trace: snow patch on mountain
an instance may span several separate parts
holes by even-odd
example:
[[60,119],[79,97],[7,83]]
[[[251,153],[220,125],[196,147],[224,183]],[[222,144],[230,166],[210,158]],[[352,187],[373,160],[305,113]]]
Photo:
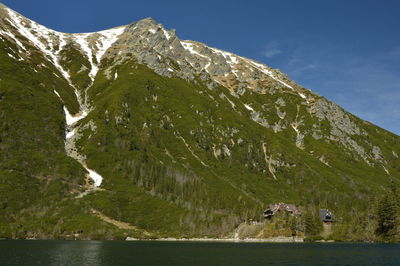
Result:
[[249,59],[245,59],[253,65],[257,67],[257,69],[264,73],[288,88],[289,88],[297,92],[301,98],[306,99],[308,98],[303,94],[304,93],[299,92],[293,88],[293,87],[276,77],[271,70],[269,70],[266,66]]
[[255,111],[250,105],[246,104],[244,104],[244,107],[248,110],[254,112]]
[[40,40],[42,39],[46,40],[49,47],[54,47],[53,40],[54,35],[63,38],[63,34],[49,29],[32,21],[28,21],[30,22],[29,28],[27,24],[20,15],[9,9],[7,9],[8,14],[10,19],[7,19],[11,25],[13,25],[19,32],[22,35],[29,40],[41,51],[48,56],[48,60],[58,69],[66,80],[70,81],[70,76],[68,72],[64,70],[62,66],[59,64],[58,59],[54,52],[47,48],[45,44]]
[[55,90],[53,92],[61,99],[62,99],[59,93]]
[[181,41],[181,43],[185,50],[189,51],[192,54],[194,54],[207,59],[207,60],[211,60],[210,58],[199,53],[193,48],[193,44],[189,42],[185,41]]
[[234,54],[221,50],[215,48],[211,48],[210,46],[210,49],[215,53],[217,53],[221,55],[227,60],[230,64],[231,66],[233,62],[234,64],[238,63],[238,58]]
[[99,187],[101,185],[103,178],[103,177],[93,170],[90,169],[83,165],[85,169],[89,172],[89,177],[94,181],[95,187]]
[[163,30],[164,34],[168,41],[170,39],[171,37],[171,36],[168,31],[167,32],[164,28]]
[[118,36],[122,34],[126,28],[127,27],[124,26],[116,28],[98,32],[96,33],[101,35],[100,36],[96,41],[96,48],[98,49],[95,55],[98,63],[99,64],[102,58],[106,52],[118,38]]
[[85,111],[81,111],[78,115],[74,115],[74,116],[69,113],[68,109],[64,106],[64,109],[66,120],[67,125],[71,125],[74,124],[80,120],[86,117],[87,116],[87,112]]
[[[125,27],[120,27],[112,29],[98,32],[88,33],[83,33],[73,34],[75,40],[79,45],[91,64],[91,70],[89,76],[93,81],[98,71],[101,60],[105,53],[112,45],[124,31]],[[92,45],[90,43],[90,39],[93,39],[95,33],[101,36],[95,38],[96,39]],[[95,57],[96,63],[94,60]]]
[[[0,35],[6,35],[12,39],[13,40],[14,40],[18,47],[19,48],[20,48],[25,51],[27,51],[27,50],[23,44],[10,32],[0,30]],[[18,51],[21,52],[21,50]]]
[[[88,59],[91,65],[89,76],[93,80],[98,71],[98,66],[102,58],[106,52],[118,38],[118,36],[124,32],[125,26],[107,30],[90,33],[84,33],[70,34],[58,32],[47,28],[33,21],[25,19],[17,13],[7,8],[9,19],[7,19],[18,31],[23,36],[29,40],[46,55],[49,61],[62,73],[63,77],[70,82],[70,74],[59,64],[59,57],[63,47],[67,44],[67,40],[75,41],[79,46]],[[4,31],[0,31],[0,34],[8,36],[15,41],[22,50],[26,51],[25,47],[12,33]],[[89,38],[95,40],[90,44]],[[94,57],[97,59],[95,63]]]
[[68,139],[75,135],[75,129],[71,131],[66,133],[66,139]]
[[87,39],[90,34],[75,34],[74,37],[74,39],[79,46],[80,46],[82,51],[87,58],[91,66],[91,68],[89,74],[89,76],[93,81],[95,76],[98,71],[98,68],[96,64],[94,63],[93,58],[93,54],[92,50],[89,46]]

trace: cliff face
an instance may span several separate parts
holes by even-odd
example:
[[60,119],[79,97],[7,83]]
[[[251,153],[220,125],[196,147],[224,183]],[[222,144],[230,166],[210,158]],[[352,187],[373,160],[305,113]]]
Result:
[[232,232],[236,224],[247,219],[259,219],[267,204],[283,201],[309,207],[328,207],[339,213],[346,208],[357,212],[365,209],[369,199],[391,181],[400,178],[400,138],[347,112],[335,104],[298,85],[282,73],[255,61],[192,41],[180,40],[176,34],[149,18],[124,26],[95,33],[69,34],[52,31],[20,15],[4,6],[0,6],[0,186],[3,205],[0,233],[9,236],[36,234],[43,236],[70,235],[76,232],[89,237],[97,234],[103,237],[127,234],[142,235],[143,231],[120,229],[92,214],[98,213],[160,235],[216,235]]

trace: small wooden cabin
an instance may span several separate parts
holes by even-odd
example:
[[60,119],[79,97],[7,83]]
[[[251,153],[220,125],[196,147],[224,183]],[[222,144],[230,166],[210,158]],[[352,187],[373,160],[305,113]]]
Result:
[[334,221],[334,215],[327,209],[321,209],[320,212],[320,218],[322,222],[327,223],[333,223]]

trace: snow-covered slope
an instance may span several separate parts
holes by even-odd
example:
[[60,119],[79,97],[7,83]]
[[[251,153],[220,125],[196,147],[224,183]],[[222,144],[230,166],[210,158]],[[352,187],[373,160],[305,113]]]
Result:
[[99,69],[99,65],[103,56],[106,52],[112,45],[117,39],[119,35],[123,33],[125,27],[118,27],[118,28],[92,33],[85,33],[73,34],[73,40],[80,45],[80,47],[85,54],[89,61],[91,65],[91,69],[89,75],[93,81]]
[[[26,18],[14,11],[0,4],[0,10],[3,17],[1,25],[0,36],[7,38],[15,42],[19,49],[18,51],[20,58],[29,58],[31,51],[22,43],[28,41],[29,45],[33,45],[37,49],[44,54],[48,61],[52,63],[69,83],[73,89],[78,99],[82,98],[75,86],[71,81],[69,71],[60,64],[61,52],[66,45],[72,43],[79,47],[84,55],[90,63],[90,68],[89,76],[93,82],[98,71],[101,60],[105,53],[112,45],[123,31],[125,27],[120,27],[113,29],[93,33],[71,34],[58,32],[47,28],[33,21]],[[90,111],[88,107],[84,105],[82,100],[80,100],[80,112],[72,115],[64,105],[65,119],[68,127],[66,133],[66,146],[74,144],[70,143],[75,132],[75,124],[87,116]],[[100,186],[102,181],[102,176],[87,167],[85,162],[81,159],[83,156],[75,156],[69,153],[67,148],[67,152],[72,157],[80,162],[88,172],[89,177],[94,181],[95,186]],[[63,101],[59,93],[54,89],[54,93]]]
[[[143,61],[160,73],[169,76],[175,74],[191,78],[200,74],[204,71],[212,81],[227,87],[233,91],[244,86],[251,89],[255,89],[265,81],[275,82],[296,91],[302,98],[306,98],[304,90],[279,72],[253,60],[238,56],[231,53],[207,46],[197,42],[179,40],[174,31],[167,30],[150,18],[139,21],[128,26],[123,26],[98,32],[70,34],[54,31],[26,18],[3,5],[2,10],[5,15],[4,21],[10,25],[2,28],[0,34],[15,41],[20,48],[19,52],[29,56],[25,46],[14,34],[15,30],[23,37],[30,41],[36,48],[43,52],[67,80],[70,80],[69,70],[60,65],[60,53],[65,46],[72,43],[79,48],[90,64],[89,78],[93,81],[98,71],[101,60],[111,46],[115,43],[119,45],[121,56],[129,52],[136,51],[139,60]],[[181,67],[183,71],[174,70],[173,66],[163,60],[171,59]],[[153,52],[146,51],[149,47]]]
[[15,29],[20,35],[28,40],[47,56],[49,60],[53,63],[66,79],[69,80],[70,76],[67,69],[64,69],[59,63],[59,54],[67,44],[73,42],[80,48],[91,64],[90,76],[93,80],[97,73],[100,62],[103,56],[117,39],[119,35],[123,32],[125,27],[120,27],[99,32],[72,34],[58,32],[50,29],[24,17],[16,12],[4,6],[3,5],[3,10],[7,17],[3,18],[3,20],[9,23],[11,27],[6,28],[0,31],[0,34],[6,37],[9,37],[18,44],[21,49],[20,52],[27,52],[27,50],[20,40],[17,39],[13,33]]

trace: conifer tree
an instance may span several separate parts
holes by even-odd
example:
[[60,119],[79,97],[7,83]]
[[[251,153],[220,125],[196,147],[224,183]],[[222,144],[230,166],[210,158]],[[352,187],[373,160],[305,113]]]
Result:
[[321,230],[321,227],[319,219],[314,215],[310,212],[306,212],[304,216],[304,222],[305,232],[306,236],[315,236],[319,234]]
[[376,213],[377,215],[377,226],[376,231],[377,235],[385,241],[392,241],[396,236],[396,232],[398,224],[398,204],[396,196],[394,192],[397,190],[392,185],[390,191],[388,192],[378,201]]

